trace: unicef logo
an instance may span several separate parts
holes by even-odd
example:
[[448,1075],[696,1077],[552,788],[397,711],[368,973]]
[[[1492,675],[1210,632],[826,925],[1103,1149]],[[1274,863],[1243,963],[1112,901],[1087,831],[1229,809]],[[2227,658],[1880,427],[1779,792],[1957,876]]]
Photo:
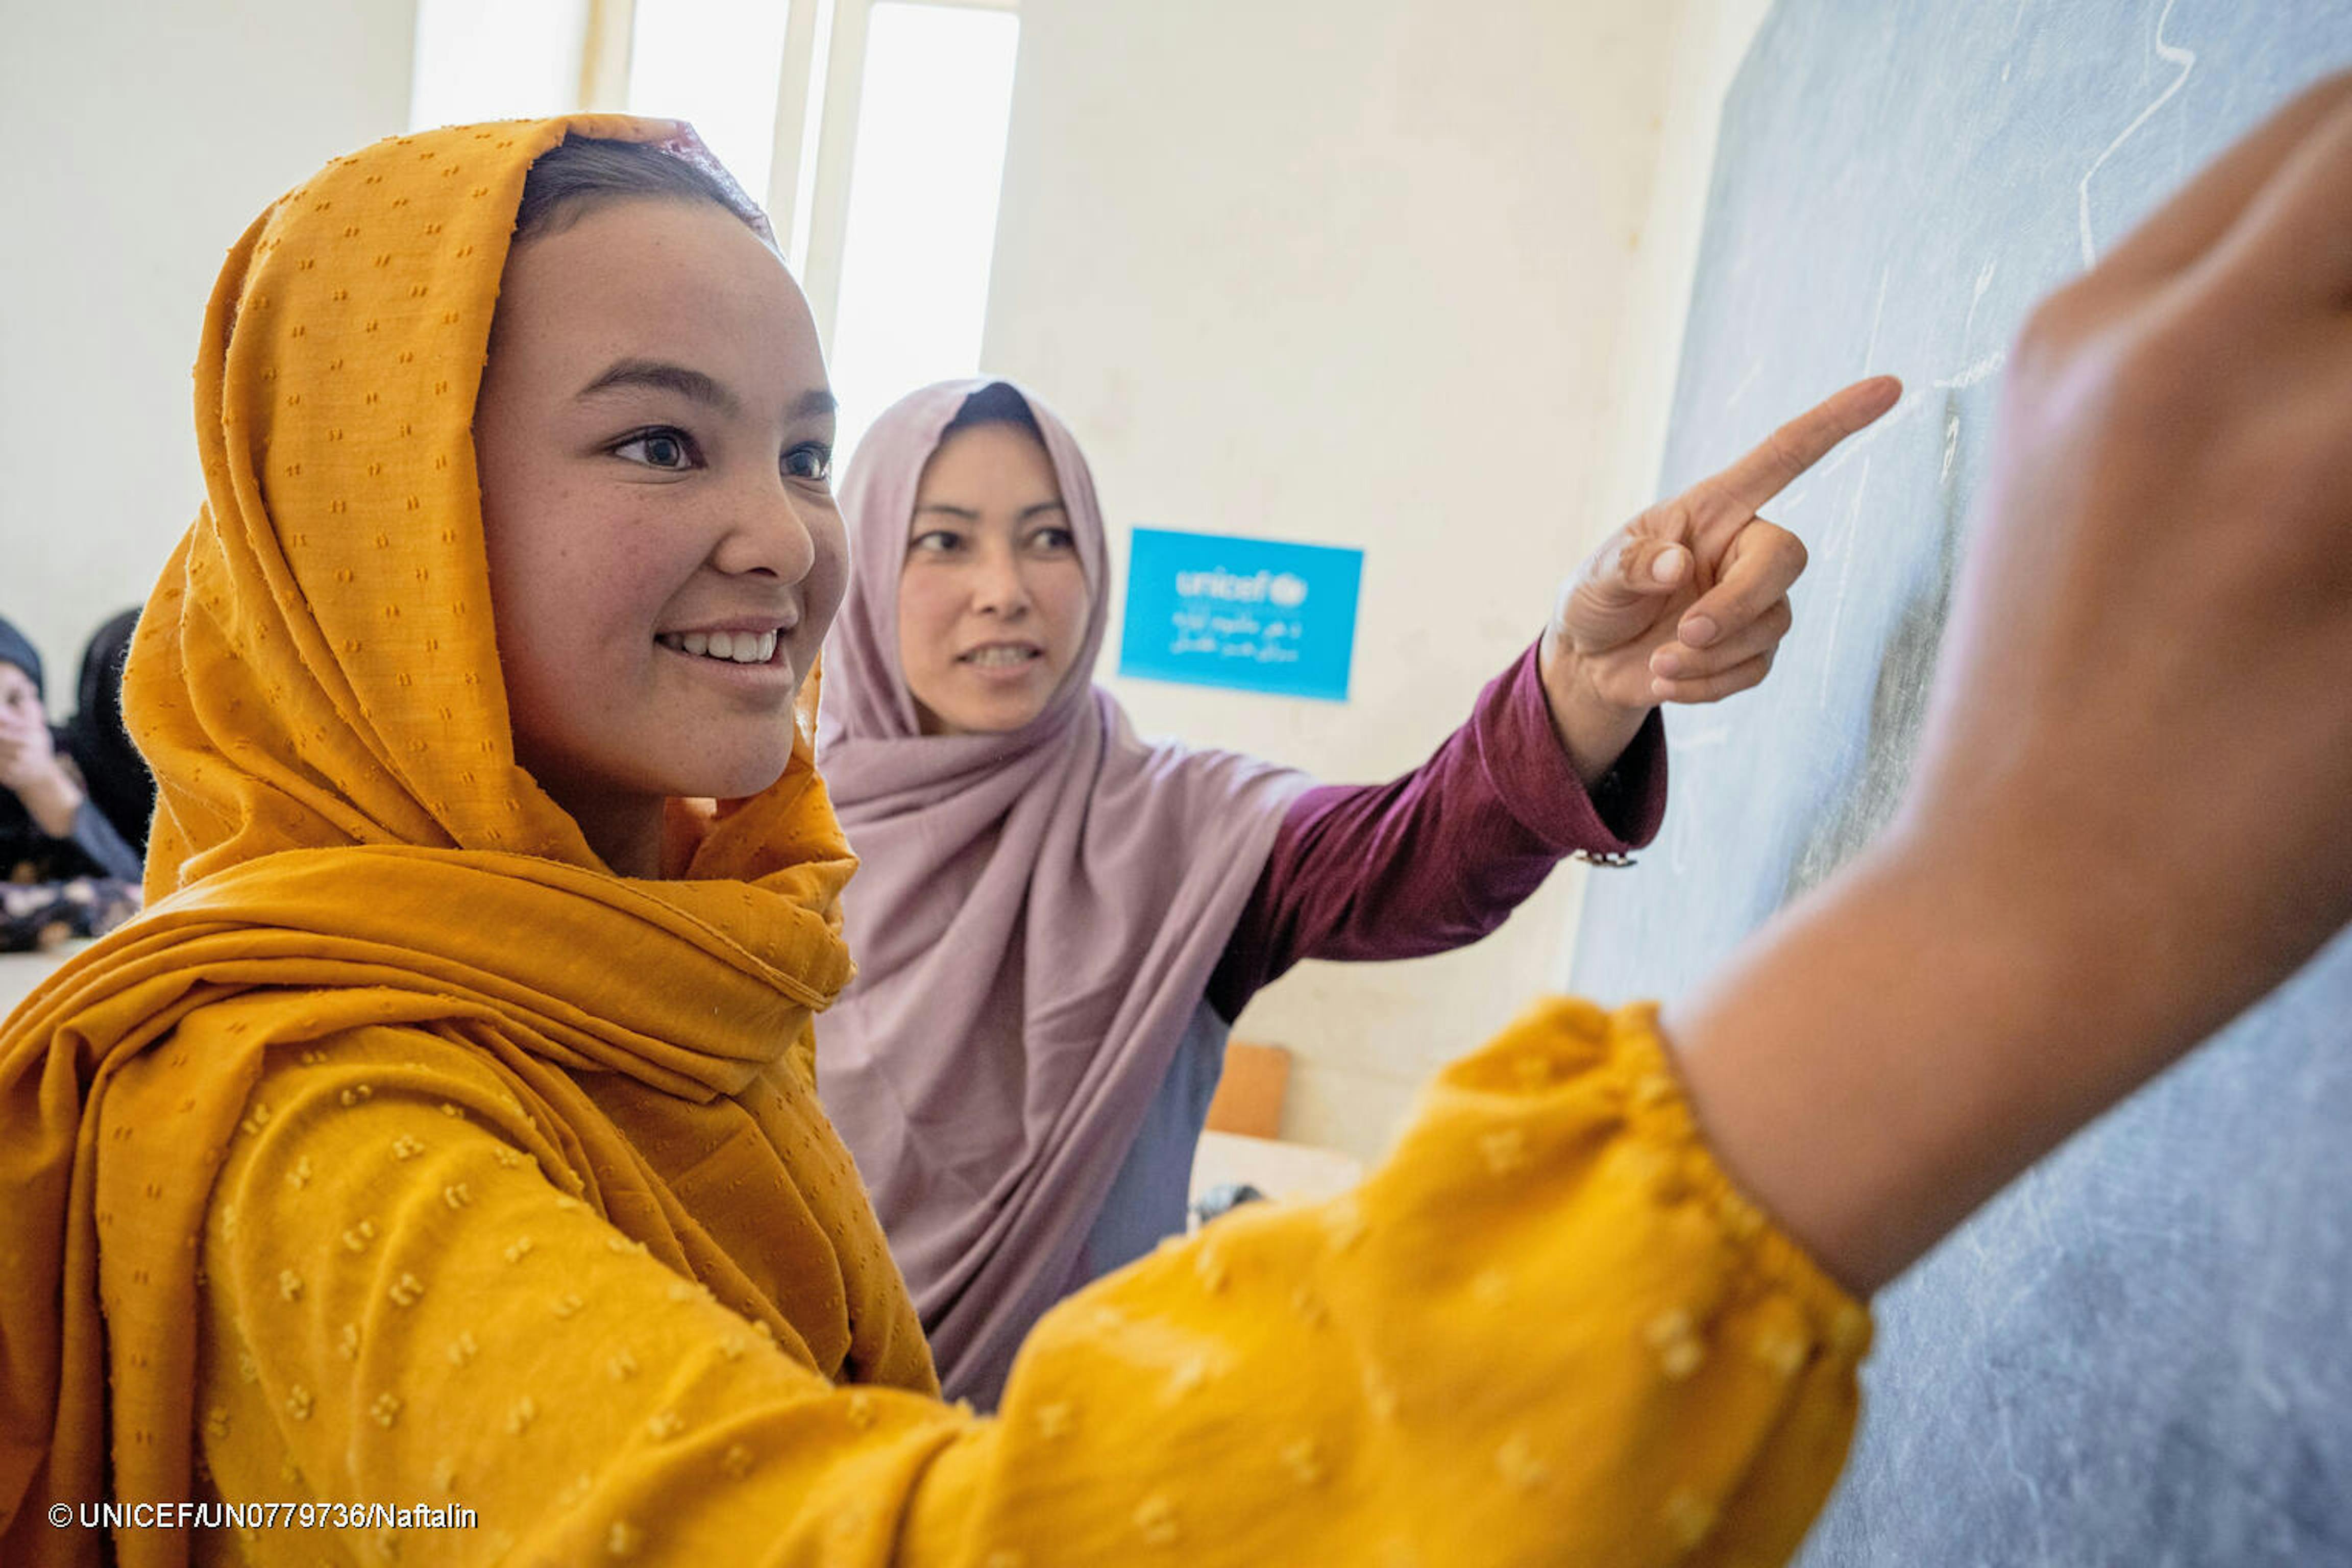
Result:
[[1291,573],[1276,574],[1263,570],[1247,575],[1231,573],[1221,566],[1203,571],[1177,571],[1173,577],[1175,591],[1181,598],[1207,598],[1230,603],[1252,605],[1268,603],[1286,610],[1297,608],[1309,595],[1310,584]]

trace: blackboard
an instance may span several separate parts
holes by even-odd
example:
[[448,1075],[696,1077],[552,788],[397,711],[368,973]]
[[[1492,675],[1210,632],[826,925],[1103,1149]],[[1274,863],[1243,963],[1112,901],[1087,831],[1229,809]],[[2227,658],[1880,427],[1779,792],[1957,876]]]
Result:
[[[1673,795],[1662,839],[1632,871],[1595,871],[1580,928],[1574,986],[1602,998],[1681,994],[1776,910],[1850,858],[1885,822],[1906,776],[1985,450],[2005,350],[2033,300],[2095,258],[2210,157],[2322,71],[2352,62],[2352,0],[1780,0],[1727,95],[1660,494],[1722,466],[1780,418],[1865,372],[1904,375],[1905,401],[1769,510],[1811,548],[1792,636],[1766,685],[1727,704],[1669,716]],[[1801,1559],[1807,1567],[2074,1564],[2293,1566],[2352,1563],[2352,935],[2345,936],[2231,1028],[2021,1180],[1882,1297],[1863,1427],[1847,1473]],[[2263,830],[2259,799],[2226,821],[2179,825],[2222,866],[2237,836]]]

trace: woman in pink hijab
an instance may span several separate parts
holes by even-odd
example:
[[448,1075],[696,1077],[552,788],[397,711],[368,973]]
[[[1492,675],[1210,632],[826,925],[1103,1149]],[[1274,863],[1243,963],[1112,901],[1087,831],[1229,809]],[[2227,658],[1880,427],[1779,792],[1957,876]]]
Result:
[[1091,679],[1111,607],[1103,520],[1087,467],[1068,428],[1033,395],[1005,382],[940,383],[900,399],[867,432],[840,490],[852,541],[852,581],[829,647],[819,744],[824,772],[862,865],[845,908],[860,974],[818,1030],[822,1092],[870,1191],[922,1316],[947,1393],[992,1405],[1031,1323],[1060,1297],[1183,1229],[1189,1173],[1232,1021],[1253,994],[1300,959],[1391,960],[1446,951],[1486,936],[1569,854],[1611,858],[1649,841],[1662,816],[1666,782],[1659,700],[1710,701],[1756,684],[1791,623],[1786,591],[1804,566],[1801,544],[1753,513],[1772,492],[1892,404],[1898,388],[1884,378],[1850,387],[1780,432],[1750,459],[1621,529],[1565,588],[1550,627],[1481,693],[1468,720],[1417,770],[1382,786],[1329,787],[1256,759],[1138,740],[1118,703]]

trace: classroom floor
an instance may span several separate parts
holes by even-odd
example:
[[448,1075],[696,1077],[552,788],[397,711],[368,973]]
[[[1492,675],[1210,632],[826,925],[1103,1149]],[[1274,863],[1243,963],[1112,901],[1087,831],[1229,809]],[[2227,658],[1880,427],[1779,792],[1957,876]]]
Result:
[[1277,1200],[1315,1201],[1334,1196],[1360,1183],[1363,1173],[1360,1163],[1342,1152],[1324,1148],[1209,1130],[1202,1134],[1190,1183],[1190,1197],[1196,1200],[1214,1186],[1244,1183]]
[[68,957],[86,943],[75,942],[49,952],[0,953],[0,1018],[4,1018],[27,994]]

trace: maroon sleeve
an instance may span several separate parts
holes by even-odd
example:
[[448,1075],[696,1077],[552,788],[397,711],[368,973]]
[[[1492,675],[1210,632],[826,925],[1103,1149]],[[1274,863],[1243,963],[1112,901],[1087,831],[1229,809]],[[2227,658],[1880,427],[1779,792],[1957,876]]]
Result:
[[1207,998],[1222,1016],[1232,1020],[1253,994],[1302,959],[1367,961],[1422,956],[1466,945],[1492,932],[1569,853],[1622,854],[1651,841],[1663,816],[1667,785],[1663,721],[1654,709],[1617,763],[1588,795],[1553,730],[1533,646],[1483,690],[1470,717],[1421,767],[1384,785],[1313,787],[1290,805],[1271,855],[1209,984]]

